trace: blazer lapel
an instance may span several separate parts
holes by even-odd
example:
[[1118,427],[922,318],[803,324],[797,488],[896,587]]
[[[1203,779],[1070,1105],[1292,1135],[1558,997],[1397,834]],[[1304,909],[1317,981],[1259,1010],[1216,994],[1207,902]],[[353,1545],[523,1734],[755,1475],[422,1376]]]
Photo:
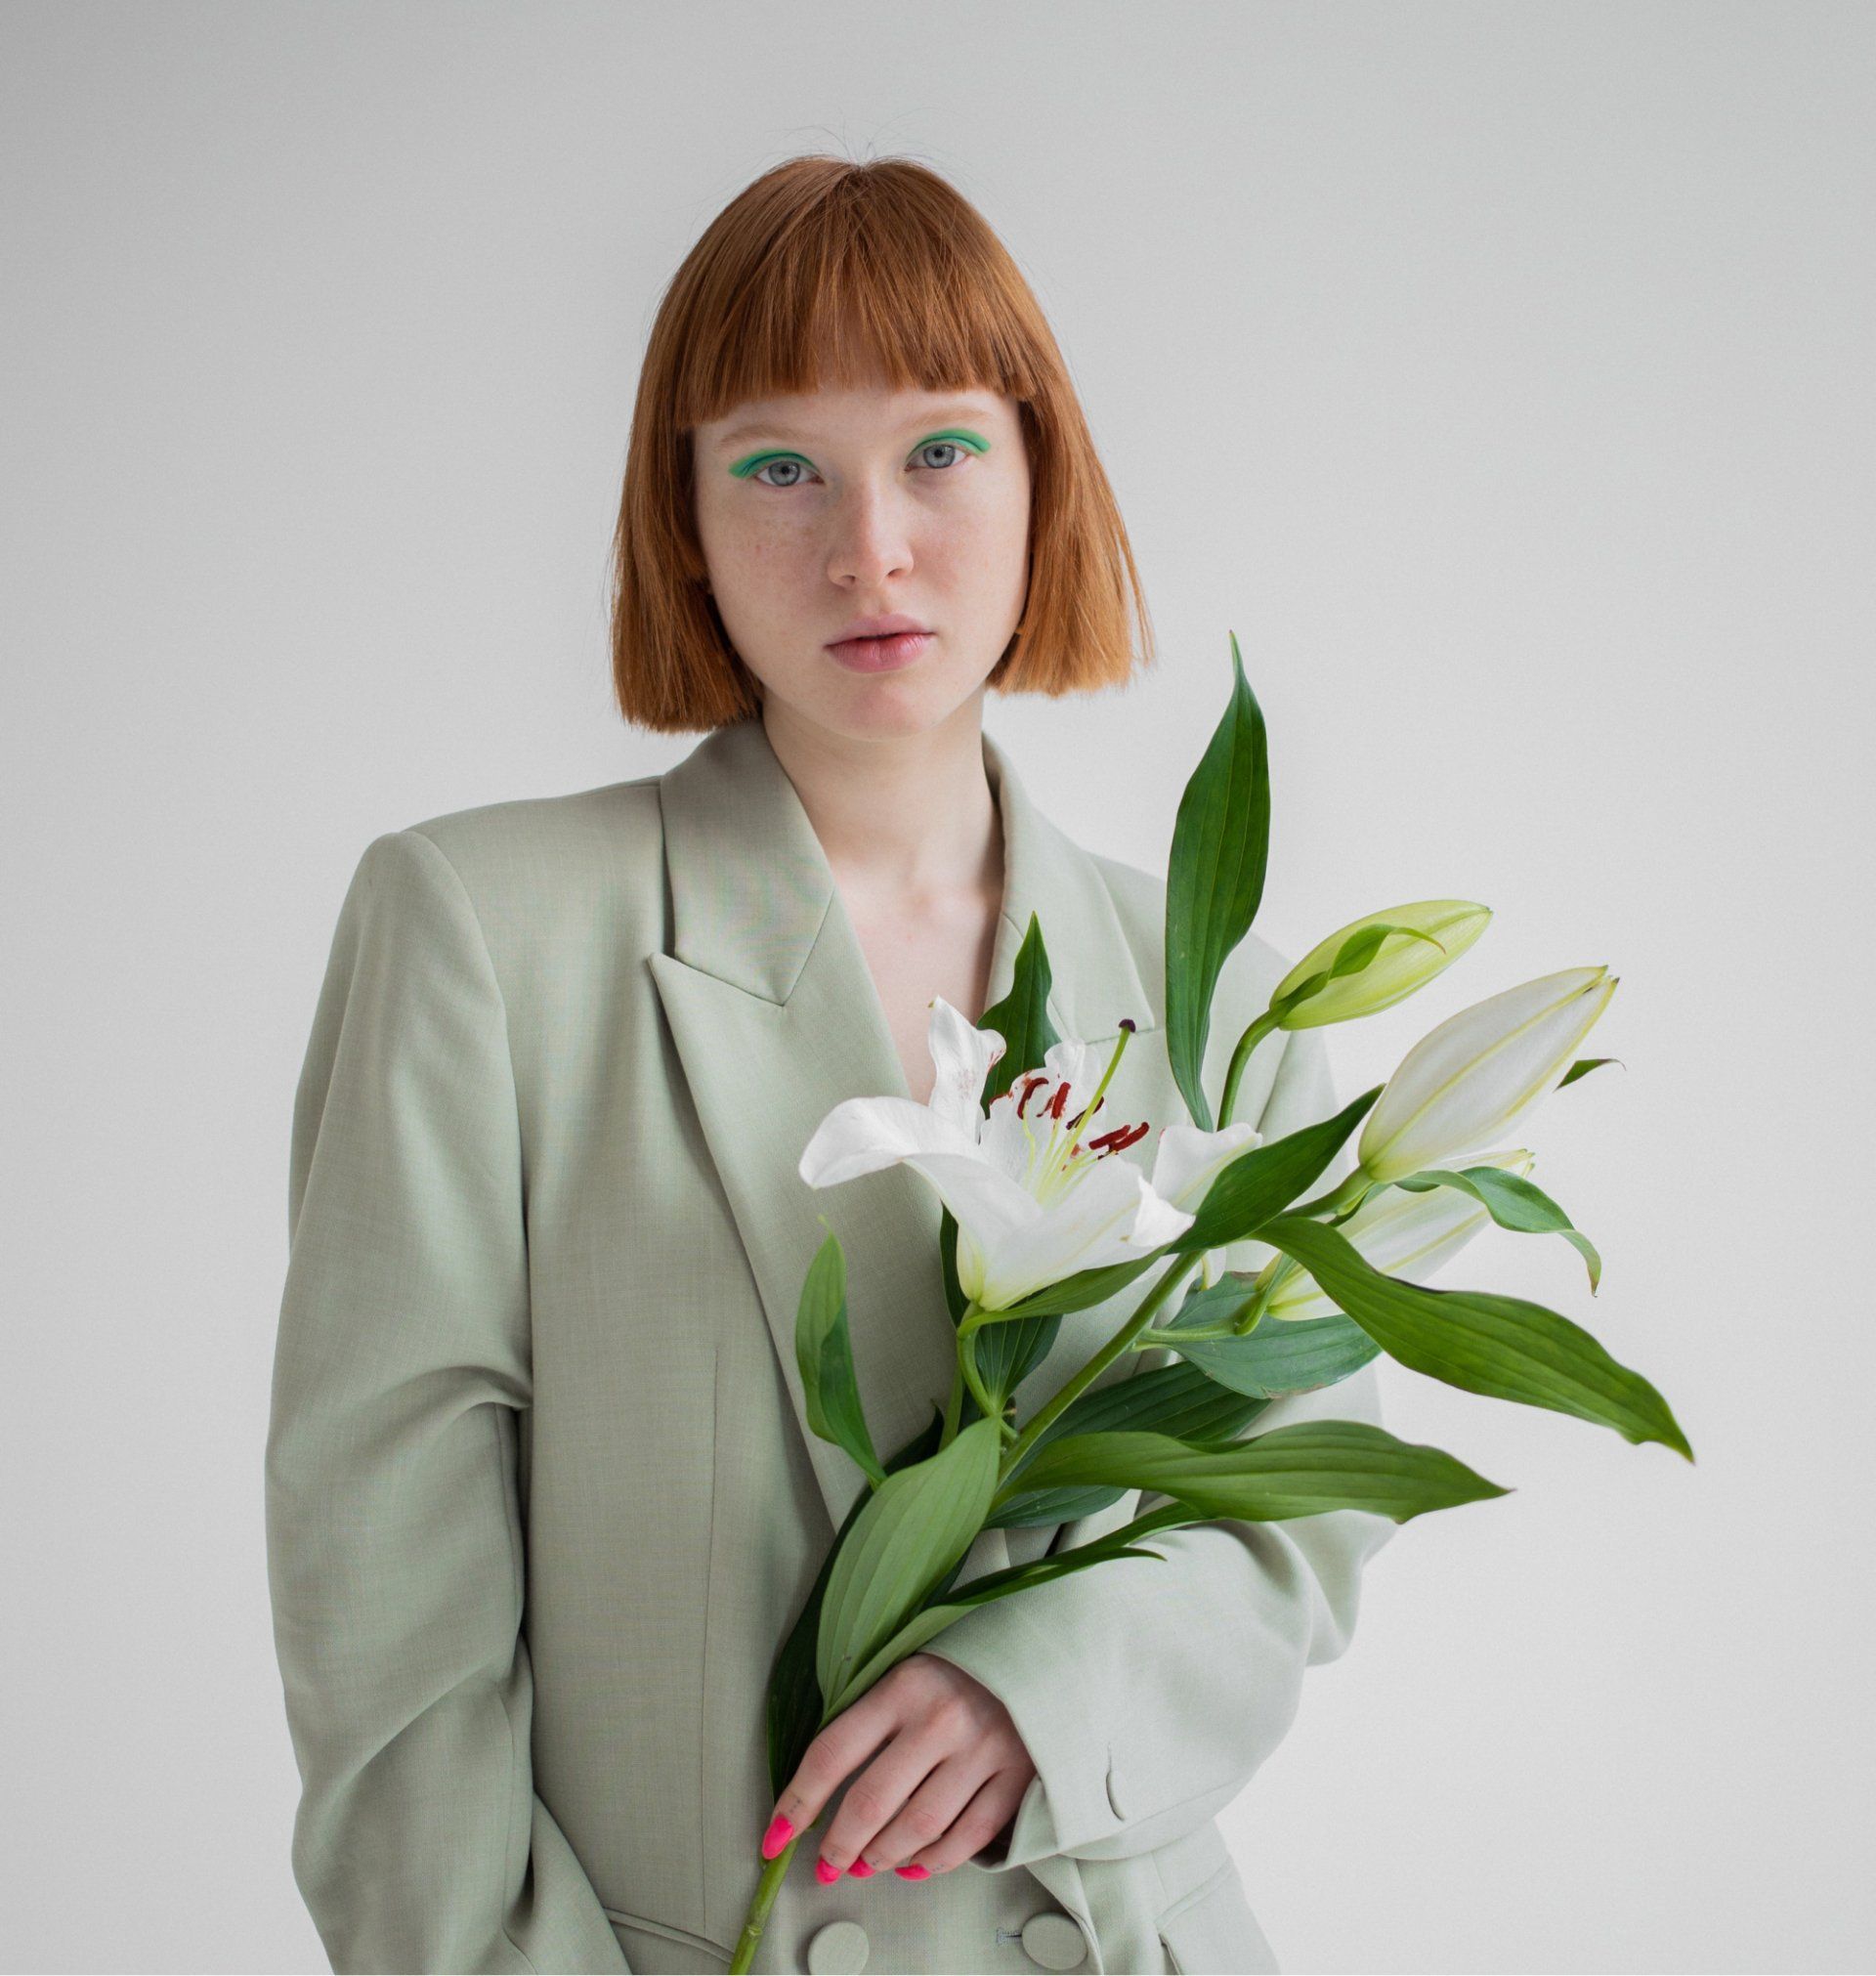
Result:
[[[833,1527],[843,1521],[866,1479],[847,1453],[809,1431],[794,1344],[797,1302],[808,1267],[831,1225],[845,1252],[857,1378],[868,1421],[882,1460],[924,1427],[951,1392],[956,1345],[936,1249],[943,1209],[934,1190],[909,1168],[893,1167],[824,1191],[807,1187],[796,1172],[801,1151],[829,1110],[850,1095],[910,1095],[873,977],[813,827],[758,718],[717,729],[659,780],[671,903],[671,950],[649,960],[696,1111],[749,1262],[782,1372]],[[1097,864],[1030,803],[1001,746],[984,735],[984,759],[1002,821],[1006,880],[987,1000],[1004,996],[1032,911],[1038,915],[1054,973],[1047,1009],[1058,1034],[1112,1041],[1127,1016],[1143,1032],[1158,1028],[1157,997],[1149,999]],[[1040,1555],[1050,1531],[985,1531],[972,1561],[982,1570],[1021,1557]],[[1119,1321],[1110,1304],[1080,1358]]]

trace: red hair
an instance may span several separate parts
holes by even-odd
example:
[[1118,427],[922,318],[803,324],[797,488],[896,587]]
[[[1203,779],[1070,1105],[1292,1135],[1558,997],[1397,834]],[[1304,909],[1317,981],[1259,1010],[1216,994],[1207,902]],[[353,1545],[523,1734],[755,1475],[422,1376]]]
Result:
[[759,684],[730,644],[711,596],[695,521],[692,428],[746,401],[886,379],[891,389],[986,390],[1016,400],[1032,475],[1028,589],[1023,621],[986,682],[1003,693],[1066,694],[1124,684],[1133,672],[1132,623],[1140,629],[1140,666],[1153,663],[1152,629],[1125,528],[1054,337],[1028,283],[983,216],[940,176],[914,160],[802,155],[766,172],[726,206],[693,247],[663,293],[642,365],[614,547],[613,666],[617,700],[627,721],[655,731],[706,731],[760,712]]

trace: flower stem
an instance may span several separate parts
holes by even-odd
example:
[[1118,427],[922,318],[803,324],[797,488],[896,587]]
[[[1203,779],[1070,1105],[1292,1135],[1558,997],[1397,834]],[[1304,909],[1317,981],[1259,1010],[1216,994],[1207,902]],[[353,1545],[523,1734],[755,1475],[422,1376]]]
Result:
[[1203,1251],[1183,1256],[1160,1277],[1118,1332],[1032,1416],[1003,1456],[999,1479],[1007,1478],[1045,1429],[1151,1324],[1154,1315],[1179,1282],[1201,1262]]
[[1011,1423],[1002,1417],[982,1381],[976,1362],[976,1336],[980,1328],[981,1310],[974,1299],[969,1302],[959,1325],[958,1338],[959,1367],[973,1396],[984,1418],[998,1418],[1001,1435],[1014,1436],[1015,1431]]
[[1220,1131],[1230,1122],[1239,1084],[1253,1052],[1259,1043],[1279,1026],[1278,1018],[1267,1009],[1246,1030],[1237,1044],[1228,1067],[1215,1128]]
[[743,1976],[750,1969],[769,1913],[795,1851],[805,1833],[798,1833],[774,1859],[766,1864],[749,1906],[730,1968],[730,1976]]

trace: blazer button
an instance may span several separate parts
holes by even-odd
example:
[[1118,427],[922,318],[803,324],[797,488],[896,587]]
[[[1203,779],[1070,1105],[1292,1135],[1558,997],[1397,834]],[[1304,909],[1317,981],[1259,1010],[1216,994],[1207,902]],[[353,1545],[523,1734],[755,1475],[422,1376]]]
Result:
[[863,1926],[851,1920],[838,1920],[823,1926],[810,1941],[806,1955],[807,1967],[812,1976],[858,1976],[866,1969],[870,1951],[869,1937]]
[[1080,1966],[1087,1956],[1087,1943],[1084,1929],[1072,1915],[1054,1912],[1045,1912],[1033,1916],[1021,1930],[1022,1945],[1029,1957],[1045,1969],[1066,1971]]

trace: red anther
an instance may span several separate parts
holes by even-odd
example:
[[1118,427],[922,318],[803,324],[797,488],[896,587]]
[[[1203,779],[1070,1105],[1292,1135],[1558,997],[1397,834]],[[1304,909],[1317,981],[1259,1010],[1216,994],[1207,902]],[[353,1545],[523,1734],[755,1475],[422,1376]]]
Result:
[[1020,1095],[1017,1104],[1017,1114],[1019,1118],[1023,1116],[1029,1098],[1038,1087],[1047,1081],[1047,1073],[1041,1071],[1036,1071],[1025,1075]]
[[1150,1128],[1146,1121],[1132,1127],[1118,1126],[1107,1133],[1089,1140],[1088,1145],[1106,1150],[1121,1151],[1138,1141]]
[[1046,1115],[1058,1121],[1061,1119],[1069,1093],[1069,1084],[1064,1081],[1058,1084],[1054,1093],[1045,1109]]
[[[1083,1121],[1087,1115],[1087,1109],[1084,1108],[1072,1121],[1067,1121],[1071,1130],[1079,1128]],[[1093,1109],[1097,1110],[1106,1102],[1104,1095],[1095,1101]]]

